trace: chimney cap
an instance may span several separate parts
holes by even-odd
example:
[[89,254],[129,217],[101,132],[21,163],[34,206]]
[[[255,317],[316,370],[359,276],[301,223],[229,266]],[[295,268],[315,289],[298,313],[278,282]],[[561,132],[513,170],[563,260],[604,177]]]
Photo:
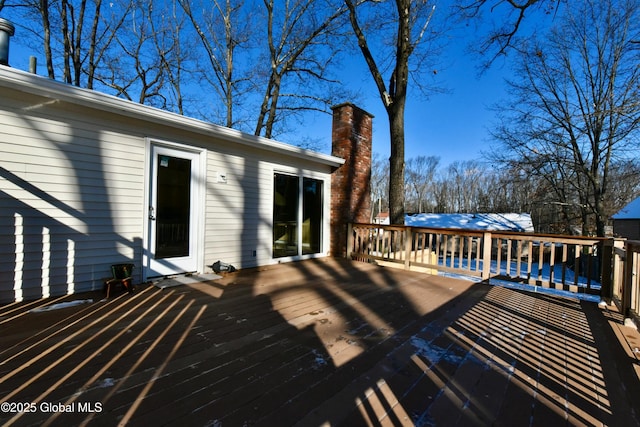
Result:
[[13,36],[15,32],[15,28],[13,24],[9,21],[5,19],[1,18],[0,19],[0,31],[4,31],[4,32],[8,33],[9,36]]
[[332,111],[334,111],[340,109],[344,107],[350,107],[354,109],[358,110],[372,118],[376,117],[374,115],[359,107],[351,102],[344,102],[330,107]]

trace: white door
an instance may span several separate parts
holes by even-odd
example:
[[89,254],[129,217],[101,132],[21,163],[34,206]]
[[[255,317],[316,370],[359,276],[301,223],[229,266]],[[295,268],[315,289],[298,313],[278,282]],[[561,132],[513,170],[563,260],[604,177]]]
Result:
[[200,153],[181,150],[169,147],[152,145],[151,152],[151,166],[149,220],[148,263],[146,277],[155,277],[196,271],[198,267],[198,226],[202,208],[200,201]]

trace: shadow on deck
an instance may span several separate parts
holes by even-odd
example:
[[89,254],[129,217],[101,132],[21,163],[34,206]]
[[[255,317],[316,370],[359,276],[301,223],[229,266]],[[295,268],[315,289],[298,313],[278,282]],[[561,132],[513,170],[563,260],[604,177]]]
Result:
[[[163,289],[141,285],[133,295],[125,294],[104,302],[100,293],[0,306],[0,425],[197,425],[220,426],[261,425],[443,425],[640,425],[639,336],[636,330],[622,326],[619,314],[591,303],[336,259],[323,259],[237,272],[216,281]],[[44,305],[93,298],[94,302],[48,311],[28,311]]]

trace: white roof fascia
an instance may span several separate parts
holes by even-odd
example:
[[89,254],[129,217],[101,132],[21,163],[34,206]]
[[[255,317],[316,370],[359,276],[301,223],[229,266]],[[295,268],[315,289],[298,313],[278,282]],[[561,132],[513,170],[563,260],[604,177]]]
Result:
[[138,118],[145,121],[174,127],[208,136],[214,136],[223,140],[315,162],[334,167],[338,167],[345,163],[344,159],[337,157],[304,149],[270,139],[249,134],[233,129],[184,116],[156,108],[119,98],[115,96],[67,84],[5,66],[0,66],[0,87],[18,90],[40,96],[115,114]]

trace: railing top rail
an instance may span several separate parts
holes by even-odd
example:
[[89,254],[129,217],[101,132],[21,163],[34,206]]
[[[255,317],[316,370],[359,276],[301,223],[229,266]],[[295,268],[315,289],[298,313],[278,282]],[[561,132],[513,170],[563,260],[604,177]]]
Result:
[[403,230],[407,228],[407,226],[403,225],[392,225],[386,224],[364,223],[352,223],[352,227],[373,228],[385,229],[392,230]]
[[640,240],[626,240],[625,243],[625,247],[627,250],[636,251],[640,251]]
[[[552,240],[559,243],[576,243],[577,240],[582,245],[598,244],[610,240],[609,238],[603,237],[579,236],[524,232],[492,230],[466,229],[458,228],[422,227],[402,225],[392,225],[365,223],[354,223],[353,227],[359,227],[376,228],[392,230],[403,230],[408,228],[425,232],[441,233],[448,234],[457,234],[469,236],[481,236],[485,233],[491,233],[492,237],[518,238],[524,240]],[[640,246],[640,240],[636,243]]]

